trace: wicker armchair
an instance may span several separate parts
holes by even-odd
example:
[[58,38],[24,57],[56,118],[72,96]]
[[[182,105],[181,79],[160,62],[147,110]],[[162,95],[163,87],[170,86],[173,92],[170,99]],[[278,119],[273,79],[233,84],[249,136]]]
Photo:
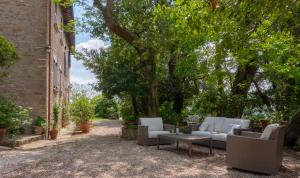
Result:
[[227,151],[226,162],[228,167],[232,168],[236,168],[244,170],[257,172],[269,174],[277,174],[282,164],[282,157],[284,138],[284,134],[285,126],[279,126],[276,130],[271,133],[270,139],[266,140],[260,138],[261,134],[253,132],[242,132],[241,136],[233,135],[228,135],[227,142],[227,148],[226,153]]
[[[163,118],[157,117],[155,118],[140,118],[139,120],[140,124],[138,127],[138,144],[141,145],[145,146],[156,145],[157,143],[157,136],[160,134],[167,134],[171,133],[171,131],[175,129],[175,126],[168,124],[163,124],[162,119]],[[161,144],[171,144],[173,143],[167,140],[161,140]]]

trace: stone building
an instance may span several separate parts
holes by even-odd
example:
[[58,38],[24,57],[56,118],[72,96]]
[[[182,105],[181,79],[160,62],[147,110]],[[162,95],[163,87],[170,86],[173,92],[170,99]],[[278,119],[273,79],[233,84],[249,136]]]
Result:
[[69,79],[70,75],[69,72],[71,64],[70,59],[70,49],[75,43],[74,34],[62,31],[62,24],[66,24],[73,19],[73,7],[68,7],[64,8],[56,4],[51,0],[0,0],[0,35],[4,37],[9,41],[14,44],[22,59],[11,69],[10,76],[0,83],[0,94],[10,95],[16,98],[19,104],[32,109],[31,116],[33,119],[39,116],[44,117],[51,125],[52,115],[52,108],[55,102],[61,106],[61,118],[63,118],[64,106],[69,100],[69,88],[70,84]]

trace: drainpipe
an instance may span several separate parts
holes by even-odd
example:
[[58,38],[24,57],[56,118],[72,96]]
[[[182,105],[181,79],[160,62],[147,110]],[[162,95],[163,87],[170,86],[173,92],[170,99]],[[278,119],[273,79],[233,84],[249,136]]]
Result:
[[52,23],[52,0],[49,0],[48,15],[48,49],[48,58],[49,56],[48,65],[48,105],[47,103],[48,107],[47,119],[48,121],[48,133],[47,131],[46,137],[49,138],[50,127],[51,117],[51,69],[52,69],[51,65],[52,55],[51,57],[52,49],[52,34],[51,36],[52,30],[51,31]]

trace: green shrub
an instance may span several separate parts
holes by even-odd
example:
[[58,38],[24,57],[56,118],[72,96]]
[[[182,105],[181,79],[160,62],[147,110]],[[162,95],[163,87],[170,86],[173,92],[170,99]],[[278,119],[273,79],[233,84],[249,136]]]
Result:
[[0,36],[0,71],[0,78],[7,75],[7,69],[9,69],[16,61],[20,59],[20,58],[15,48],[11,43],[7,42],[4,38]]
[[128,125],[127,128],[130,129],[137,129],[139,127],[136,125]]
[[10,98],[2,96],[0,96],[0,128],[7,128],[9,133],[13,134],[17,134],[21,132],[23,130],[30,125],[30,123],[29,110],[23,107],[18,105],[15,101]]
[[114,99],[112,99],[102,96],[98,97],[97,97],[94,102],[95,106],[94,111],[96,116],[109,119],[118,119],[118,105]]
[[71,103],[70,108],[71,113],[72,117],[72,118],[77,125],[81,123],[88,122],[92,119],[93,115],[93,108],[91,102],[88,97],[84,96],[79,96],[76,100]]
[[161,105],[160,109],[161,115],[165,122],[170,123],[176,125],[181,124],[183,120],[183,116],[182,115],[175,112],[174,112],[172,108],[173,108],[173,103],[171,102],[165,102]]
[[39,117],[36,118],[33,124],[35,125],[33,126],[37,126],[41,127],[46,128],[47,124],[44,118],[43,118],[39,116]]
[[54,103],[53,108],[53,122],[52,129],[55,130],[56,130],[58,126],[59,114],[60,113],[59,109],[60,109],[58,105],[56,104],[58,103]]
[[137,122],[137,118],[134,115],[132,111],[132,109],[131,105],[129,105],[125,103],[123,103],[121,107],[121,111],[120,112],[122,119],[123,120],[125,125],[130,122],[136,123]]

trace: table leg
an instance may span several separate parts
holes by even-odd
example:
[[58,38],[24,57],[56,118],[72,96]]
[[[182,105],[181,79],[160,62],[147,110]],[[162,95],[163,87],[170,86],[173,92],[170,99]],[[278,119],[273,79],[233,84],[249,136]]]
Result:
[[160,138],[158,136],[157,141],[157,150],[161,149],[159,148],[160,144]]
[[210,156],[212,153],[212,139],[210,139]]
[[192,143],[189,143],[189,157],[191,157],[192,151]]
[[176,147],[179,152],[179,142],[180,141],[176,140]]

